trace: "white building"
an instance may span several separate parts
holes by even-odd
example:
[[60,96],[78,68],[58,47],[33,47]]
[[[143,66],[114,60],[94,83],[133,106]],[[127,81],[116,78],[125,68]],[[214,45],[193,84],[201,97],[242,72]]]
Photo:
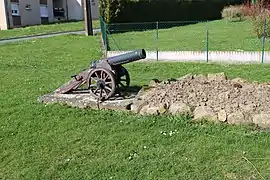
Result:
[[[83,20],[84,17],[83,12],[83,0],[0,0],[0,29],[2,30],[14,27],[17,27],[41,24],[63,20]],[[99,7],[98,0],[91,0],[91,4],[92,16],[93,19],[99,19]]]

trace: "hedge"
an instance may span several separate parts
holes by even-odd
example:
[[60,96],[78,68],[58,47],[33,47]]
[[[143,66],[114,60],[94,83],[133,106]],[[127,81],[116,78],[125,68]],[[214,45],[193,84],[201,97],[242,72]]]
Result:
[[230,5],[240,4],[243,2],[240,0],[229,1],[227,0],[218,0],[190,1],[168,0],[153,0],[149,1],[145,0],[138,1],[122,0],[101,0],[101,7],[100,12],[103,17],[107,23],[119,23],[142,22],[165,21],[200,21],[222,19],[221,12],[225,6]]

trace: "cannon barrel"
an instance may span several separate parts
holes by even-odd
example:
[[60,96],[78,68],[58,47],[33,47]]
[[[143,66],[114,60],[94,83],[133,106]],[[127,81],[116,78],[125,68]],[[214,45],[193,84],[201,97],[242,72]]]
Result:
[[120,65],[128,63],[142,59],[145,59],[146,57],[146,53],[144,49],[139,49],[141,50],[136,50],[131,52],[119,55],[107,58],[108,63],[111,65]]

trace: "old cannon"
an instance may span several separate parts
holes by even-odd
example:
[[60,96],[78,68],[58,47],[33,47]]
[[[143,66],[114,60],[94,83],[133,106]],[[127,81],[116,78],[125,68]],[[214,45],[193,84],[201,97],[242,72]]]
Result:
[[127,53],[111,57],[105,59],[92,62],[89,69],[83,71],[76,75],[71,76],[73,79],[63,86],[58,89],[54,92],[63,94],[68,93],[77,89],[86,84],[87,89],[92,96],[99,100],[105,100],[115,95],[116,91],[120,89],[124,89],[130,86],[130,77],[127,69],[121,65],[146,58],[146,53],[144,49],[140,49]]

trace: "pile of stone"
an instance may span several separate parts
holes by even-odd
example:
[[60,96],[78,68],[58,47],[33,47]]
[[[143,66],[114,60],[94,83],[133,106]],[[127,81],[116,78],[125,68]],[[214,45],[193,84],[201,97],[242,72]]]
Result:
[[200,75],[193,74],[189,74],[180,78],[163,81],[153,80],[150,84],[150,89],[145,89],[140,91],[131,107],[131,111],[142,114],[163,114],[167,113],[175,115],[188,114],[192,116],[194,120],[199,120],[203,119],[212,121],[225,122],[232,124],[256,124],[261,127],[270,127],[270,84],[266,83],[248,82],[240,78],[228,79],[224,73],[218,73],[216,74]]

